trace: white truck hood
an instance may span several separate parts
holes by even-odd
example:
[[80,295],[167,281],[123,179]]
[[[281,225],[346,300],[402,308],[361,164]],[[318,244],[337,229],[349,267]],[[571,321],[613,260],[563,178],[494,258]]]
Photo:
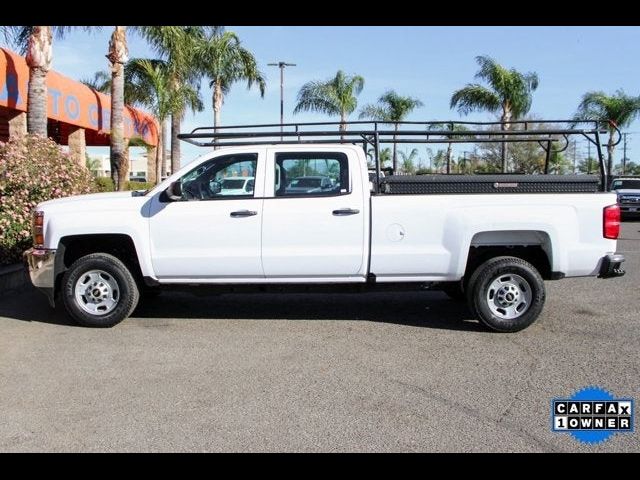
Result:
[[[50,217],[50,214],[70,215],[87,214],[99,215],[109,212],[120,212],[121,215],[125,212],[136,212],[136,216],[140,214],[142,206],[151,200],[150,196],[135,195],[133,191],[126,191],[122,192],[110,192],[72,196],[47,201],[40,203],[35,210],[41,210],[45,212],[45,217]],[[123,219],[130,218],[122,216]]]
[[41,207],[56,207],[71,203],[77,203],[81,202],[94,204],[96,202],[102,203],[117,199],[143,198],[134,196],[133,191],[124,191],[122,192],[108,192],[82,195],[78,195],[51,200],[43,202],[38,205],[38,209]]

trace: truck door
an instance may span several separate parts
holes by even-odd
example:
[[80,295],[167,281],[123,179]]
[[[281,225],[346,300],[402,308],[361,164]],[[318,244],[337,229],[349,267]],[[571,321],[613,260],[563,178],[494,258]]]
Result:
[[271,149],[267,150],[267,165],[262,232],[262,261],[266,278],[294,278],[316,277],[320,278],[365,276],[367,267],[365,259],[365,228],[368,223],[368,208],[366,208],[359,163],[342,152],[319,149],[315,151],[286,151]]
[[263,192],[264,161],[265,149],[260,152],[220,155],[199,165],[181,177],[182,200],[170,201],[161,194],[153,198],[150,213],[150,238],[153,267],[158,279],[239,279],[264,278],[260,257]]

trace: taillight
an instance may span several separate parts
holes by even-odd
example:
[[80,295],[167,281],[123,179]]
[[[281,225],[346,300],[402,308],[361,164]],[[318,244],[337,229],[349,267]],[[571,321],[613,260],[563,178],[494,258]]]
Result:
[[33,230],[32,228],[34,246],[39,247],[44,246],[44,212],[40,211],[35,211],[33,214]]
[[619,235],[620,231],[620,220],[621,216],[620,212],[620,208],[617,204],[615,205],[608,206],[603,209],[603,234],[604,238],[611,239],[617,239]]

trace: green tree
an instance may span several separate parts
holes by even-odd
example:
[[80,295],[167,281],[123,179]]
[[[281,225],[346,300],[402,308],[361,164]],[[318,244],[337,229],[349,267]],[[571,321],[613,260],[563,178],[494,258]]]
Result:
[[357,107],[357,97],[361,92],[364,86],[364,77],[357,75],[350,76],[339,70],[334,78],[323,81],[311,81],[304,84],[299,91],[297,97],[297,104],[293,113],[296,114],[303,111],[314,111],[331,115],[336,115],[340,117],[340,131],[346,131],[346,122],[348,117]]
[[[171,112],[171,130],[170,145],[171,171],[174,172],[180,168],[180,142],[177,136],[180,131],[182,121],[187,109],[194,111],[202,111],[204,107],[199,92],[202,69],[198,68],[196,55],[198,42],[203,41],[207,31],[204,27],[192,26],[139,26],[137,31],[151,46],[161,59],[167,62],[170,78],[170,87],[174,93],[182,91],[197,92],[195,98],[190,94],[185,97],[178,98],[178,104],[175,112]],[[185,83],[192,88],[186,90],[180,90]],[[219,27],[213,27],[212,32],[220,32]]]
[[[368,119],[394,123],[394,130],[398,132],[398,122],[402,121],[415,109],[424,105],[419,99],[407,96],[398,95],[395,91],[389,90],[379,97],[377,104],[369,104],[364,106],[361,110],[359,116],[360,119]],[[394,141],[393,148],[393,166],[394,172],[397,168],[397,146]]]
[[591,174],[597,172],[599,168],[599,164],[598,160],[593,157],[589,157],[583,159],[579,161],[577,167],[578,171],[582,173]]
[[576,112],[574,116],[574,120],[592,120],[599,121],[606,125],[609,133],[609,137],[607,145],[607,174],[610,178],[612,172],[616,138],[615,131],[615,125],[622,128],[628,127],[633,120],[636,119],[640,111],[640,96],[636,97],[626,95],[623,90],[617,90],[614,95],[607,95],[603,92],[599,91],[592,91],[584,94]]
[[260,72],[257,62],[253,54],[241,45],[239,37],[234,33],[229,31],[223,32],[218,29],[214,29],[201,37],[194,48],[194,53],[198,67],[209,80],[212,91],[212,100],[214,115],[214,128],[221,125],[221,110],[224,98],[229,92],[233,84],[239,81],[246,81],[249,89],[255,84],[259,89],[262,98],[264,96],[266,81],[264,75]]
[[413,148],[408,154],[403,151],[398,152],[402,159],[402,171],[407,174],[414,175],[416,171],[416,159],[419,153],[417,148]]
[[[451,109],[456,108],[460,114],[466,115],[474,111],[486,111],[501,114],[501,129],[510,130],[509,122],[520,118],[529,112],[532,102],[532,92],[537,89],[539,82],[538,75],[534,72],[522,73],[514,69],[507,69],[488,56],[477,56],[476,60],[480,68],[474,77],[486,82],[487,86],[476,83],[469,84],[453,93],[450,103]],[[501,148],[502,170],[506,172],[506,145]]]
[[[188,84],[183,84],[176,90],[174,85],[172,85],[171,68],[165,61],[156,59],[133,59],[128,62],[125,71],[125,76],[132,89],[136,94],[137,101],[151,109],[159,123],[159,138],[163,138],[162,132],[165,122],[171,113],[179,110],[185,103],[185,98],[189,102],[196,102],[198,93]],[[164,156],[159,144],[156,153],[156,183],[161,182]]]

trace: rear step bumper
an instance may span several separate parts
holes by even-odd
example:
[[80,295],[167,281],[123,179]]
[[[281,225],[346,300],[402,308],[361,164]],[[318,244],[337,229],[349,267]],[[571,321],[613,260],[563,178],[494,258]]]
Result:
[[622,264],[625,260],[624,255],[620,254],[607,254],[602,260],[600,271],[598,277],[603,279],[610,278],[619,277],[625,275],[626,271],[622,268]]

